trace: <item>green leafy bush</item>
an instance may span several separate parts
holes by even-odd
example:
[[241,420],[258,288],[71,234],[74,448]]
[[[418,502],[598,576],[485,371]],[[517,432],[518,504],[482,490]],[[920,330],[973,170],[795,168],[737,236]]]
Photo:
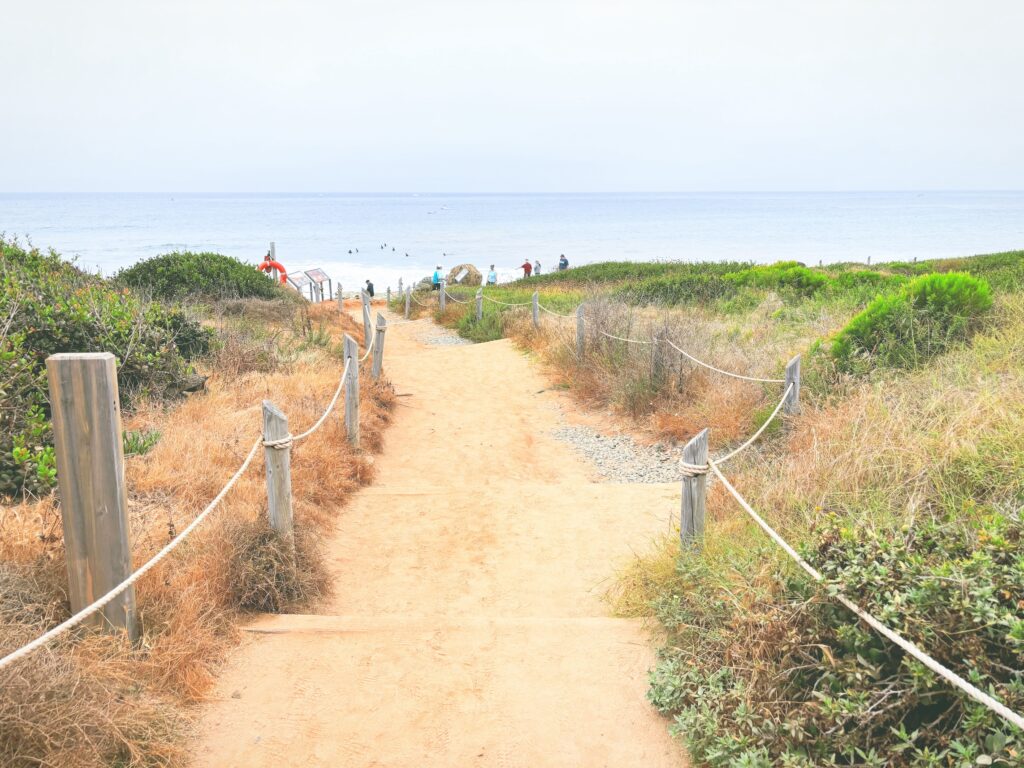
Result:
[[[819,590],[802,574],[778,576],[773,599],[742,606],[727,587],[712,598],[682,591],[660,605],[676,628],[677,640],[652,672],[650,698],[660,710],[676,716],[676,727],[697,760],[712,766],[927,766],[1020,765],[1024,750],[1024,734],[960,692],[864,624],[826,595],[830,588],[839,589],[927,652],[1019,712],[1024,704],[1024,560],[1020,554],[1024,529],[1020,514],[991,511],[968,523],[960,515],[922,520],[886,534],[827,515],[804,553],[834,586]],[[700,580],[699,565],[680,560],[680,571]]]
[[970,337],[992,305],[990,289],[986,282],[961,273],[925,275],[915,279],[898,293],[878,296],[861,312],[854,316],[833,340],[830,354],[838,369],[847,372],[855,372],[879,365],[904,368],[910,368],[946,350],[950,345]]
[[269,277],[254,266],[231,257],[215,253],[174,252],[146,259],[118,272],[114,279],[119,284],[148,292],[156,299],[176,299],[199,296],[220,299],[259,298],[267,299],[294,298],[294,292],[283,289]]
[[112,352],[118,359],[118,377],[122,404],[128,407],[140,397],[163,393],[188,373],[187,357],[207,351],[211,334],[181,310],[142,302],[126,290],[116,290],[99,278],[83,273],[54,253],[22,248],[19,244],[0,240],[0,495],[42,492],[53,485],[55,477],[45,363],[47,356],[62,352]]

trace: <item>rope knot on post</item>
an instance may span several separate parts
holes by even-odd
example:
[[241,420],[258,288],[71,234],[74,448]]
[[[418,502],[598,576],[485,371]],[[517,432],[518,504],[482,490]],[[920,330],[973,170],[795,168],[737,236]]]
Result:
[[294,440],[293,434],[289,433],[286,437],[270,440],[263,439],[262,445],[267,448],[271,448],[277,450],[284,450],[292,447]]
[[679,461],[679,469],[684,478],[695,478],[705,476],[710,472],[710,468],[708,464],[695,464],[687,462],[684,458]]

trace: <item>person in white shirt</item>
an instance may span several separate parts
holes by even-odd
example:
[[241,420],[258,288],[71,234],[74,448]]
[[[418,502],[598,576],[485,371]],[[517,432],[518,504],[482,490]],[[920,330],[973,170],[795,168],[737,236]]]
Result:
[[487,277],[487,285],[492,286],[497,284],[497,275],[495,269],[495,265],[491,264]]
[[533,271],[533,276],[537,276],[541,274],[541,264],[539,260],[535,260]]

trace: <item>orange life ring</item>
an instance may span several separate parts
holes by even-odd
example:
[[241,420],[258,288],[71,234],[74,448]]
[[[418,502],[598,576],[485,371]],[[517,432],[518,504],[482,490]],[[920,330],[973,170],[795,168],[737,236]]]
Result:
[[281,263],[274,260],[266,259],[257,268],[269,274],[274,268],[280,273],[279,278],[281,284],[285,284],[287,281],[287,272]]

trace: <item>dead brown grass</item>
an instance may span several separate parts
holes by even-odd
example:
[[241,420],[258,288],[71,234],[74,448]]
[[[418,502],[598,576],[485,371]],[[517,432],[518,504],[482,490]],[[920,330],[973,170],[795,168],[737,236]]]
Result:
[[[328,418],[321,429],[293,449],[292,478],[297,535],[295,555],[278,543],[265,523],[266,493],[260,458],[242,478],[210,521],[136,586],[144,635],[138,648],[129,648],[118,638],[90,633],[64,639],[0,673],[0,764],[12,767],[58,765],[65,767],[183,765],[180,738],[189,721],[188,703],[201,699],[210,688],[217,666],[238,637],[237,625],[245,610],[290,610],[316,599],[328,589],[318,548],[312,544],[330,528],[349,493],[373,480],[372,452],[380,449],[395,397],[387,381],[375,382],[361,376],[362,453],[350,449],[339,412]],[[279,315],[276,307],[238,307],[214,320],[223,334],[233,337],[234,351],[213,357],[207,392],[192,396],[174,408],[153,402],[128,418],[126,429],[159,429],[162,438],[147,454],[129,459],[127,466],[134,558],[140,565],[194,518],[231,476],[261,430],[261,400],[270,399],[288,415],[292,432],[304,431],[327,407],[343,368],[339,352],[342,333],[362,339],[361,327],[332,303]],[[68,615],[59,512],[54,496],[0,509],[0,652],[9,652]],[[252,364],[239,351],[255,343],[274,358],[274,365]]]

